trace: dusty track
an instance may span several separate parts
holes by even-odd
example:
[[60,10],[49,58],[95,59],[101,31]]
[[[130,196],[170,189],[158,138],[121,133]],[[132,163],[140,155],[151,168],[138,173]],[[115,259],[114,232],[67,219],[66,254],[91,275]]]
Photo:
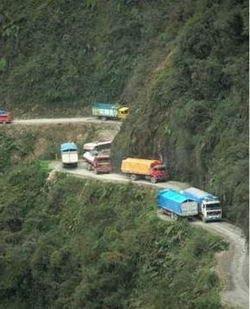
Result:
[[[77,169],[67,169],[63,168],[61,162],[55,161],[54,161],[50,163],[50,167],[54,170],[70,174],[80,178],[91,178],[106,182],[121,183],[128,183],[132,181],[127,177],[123,175],[119,174],[112,173],[108,174],[97,174],[97,175],[93,172],[92,171],[88,171],[84,162],[80,162]],[[164,188],[183,189],[187,188],[189,185],[185,183],[173,181],[164,182],[155,184],[153,184],[147,181],[141,180],[139,180],[132,183],[141,186],[147,186],[151,187]]]
[[230,223],[222,222],[204,223],[200,221],[192,222],[195,226],[199,226],[215,234],[222,236],[225,240],[229,242],[230,246],[228,251],[221,252],[216,255],[217,263],[216,269],[224,287],[222,295],[221,294],[223,304],[239,308],[249,308],[249,284],[248,280],[249,266],[249,259],[248,250],[245,238],[244,238],[240,229]]
[[[221,252],[216,255],[217,263],[216,269],[221,281],[223,285],[223,289],[221,297],[224,305],[234,306],[232,308],[249,308],[249,295],[248,280],[249,258],[245,239],[242,235],[241,230],[233,225],[225,222],[220,222],[204,223],[201,221],[194,221],[193,225],[207,230],[215,234],[222,236],[225,240],[229,242],[230,246],[229,250]],[[50,166],[54,173],[56,171],[70,174],[76,177],[97,179],[101,181],[117,183],[127,183],[131,182],[127,177],[119,174],[109,174],[97,175],[87,170],[84,163],[80,161],[78,168],[74,169],[63,169],[61,162],[55,161],[50,163]],[[179,190],[187,188],[189,185],[186,183],[171,181],[162,183],[152,184],[146,181],[141,180],[133,182],[133,184],[141,186],[148,186],[156,188],[171,188]],[[164,219],[164,215],[158,214],[161,219]]]
[[51,118],[37,119],[19,120],[17,119],[13,121],[10,125],[37,125],[52,124],[56,124],[75,123],[92,123],[101,124],[99,123],[108,124],[113,124],[120,125],[121,123],[120,121],[110,120],[100,120],[93,117],[84,117],[80,118]]

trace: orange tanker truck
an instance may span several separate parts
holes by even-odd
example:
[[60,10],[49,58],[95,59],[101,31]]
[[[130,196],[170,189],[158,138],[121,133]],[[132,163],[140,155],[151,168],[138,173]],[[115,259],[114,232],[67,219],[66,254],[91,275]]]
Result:
[[127,174],[132,180],[136,180],[140,178],[143,178],[150,179],[152,183],[155,183],[159,181],[164,181],[168,178],[168,174],[166,170],[166,168],[162,161],[158,160],[151,160],[135,158],[127,158],[123,160],[122,161],[121,169],[122,173]]

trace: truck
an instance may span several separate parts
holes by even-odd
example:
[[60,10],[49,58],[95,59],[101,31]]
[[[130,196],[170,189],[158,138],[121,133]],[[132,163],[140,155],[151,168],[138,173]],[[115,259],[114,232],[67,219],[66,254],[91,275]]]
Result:
[[204,222],[213,221],[218,221],[222,219],[222,210],[219,198],[218,197],[204,191],[196,188],[195,187],[191,187],[181,191],[181,192],[198,203],[198,209],[199,215]]
[[123,160],[122,159],[121,169],[122,173],[126,174],[127,175],[134,181],[140,178],[150,179],[151,183],[155,183],[159,181],[164,181],[168,178],[168,174],[166,170],[166,168],[162,161],[158,160],[152,160],[136,158],[127,158]]
[[91,151],[86,151],[83,155],[83,157],[87,164],[87,169],[89,170],[93,170],[96,174],[103,173],[108,173],[112,172],[112,166],[111,159],[109,153],[107,155],[105,152]]
[[198,215],[198,203],[196,202],[192,199],[183,194],[172,189],[163,189],[158,192],[156,198],[158,208],[160,208],[165,214],[169,215],[172,219],[177,220],[179,216],[180,217],[185,217],[189,218]]
[[0,123],[6,124],[7,123],[11,123],[12,121],[12,117],[10,113],[4,110],[0,109]]
[[125,106],[122,106],[118,104],[108,103],[101,103],[97,102],[92,105],[92,115],[102,119],[104,120],[111,119],[123,120],[124,119],[128,116],[129,112],[129,108]]
[[63,167],[77,167],[78,163],[78,149],[75,143],[69,142],[67,143],[63,143],[60,148],[61,156]]
[[110,150],[112,145],[112,140],[108,140],[104,141],[99,141],[87,143],[83,145],[83,150],[86,151],[98,151],[96,152],[106,151]]

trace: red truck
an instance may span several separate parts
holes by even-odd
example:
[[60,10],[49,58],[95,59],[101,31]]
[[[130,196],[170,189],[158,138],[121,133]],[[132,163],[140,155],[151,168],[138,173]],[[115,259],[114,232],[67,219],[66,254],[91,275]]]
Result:
[[109,153],[102,152],[100,153],[92,151],[93,152],[89,151],[83,154],[83,158],[84,158],[88,165],[87,166],[88,170],[95,170],[93,171],[97,174],[102,173],[108,173],[112,172],[112,165]]
[[11,123],[12,121],[12,117],[10,113],[4,110],[0,110],[0,123],[6,124],[7,123]]

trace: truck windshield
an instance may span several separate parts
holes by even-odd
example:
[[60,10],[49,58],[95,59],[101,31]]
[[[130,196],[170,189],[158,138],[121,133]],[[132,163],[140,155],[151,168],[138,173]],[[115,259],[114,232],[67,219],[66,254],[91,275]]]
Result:
[[211,211],[213,212],[209,212],[208,215],[209,216],[214,216],[222,214],[221,213],[221,211]]
[[165,171],[165,169],[166,169],[164,165],[158,165],[160,166],[156,166],[155,165],[154,170],[161,171]]
[[64,153],[72,152],[76,152],[78,150],[74,149],[68,149],[61,151]]
[[219,203],[216,203],[212,204],[208,204],[206,205],[206,209],[209,210],[220,209],[220,204]]
[[110,163],[110,159],[104,158],[97,158],[97,162],[100,163],[105,164],[105,163],[109,164]]

